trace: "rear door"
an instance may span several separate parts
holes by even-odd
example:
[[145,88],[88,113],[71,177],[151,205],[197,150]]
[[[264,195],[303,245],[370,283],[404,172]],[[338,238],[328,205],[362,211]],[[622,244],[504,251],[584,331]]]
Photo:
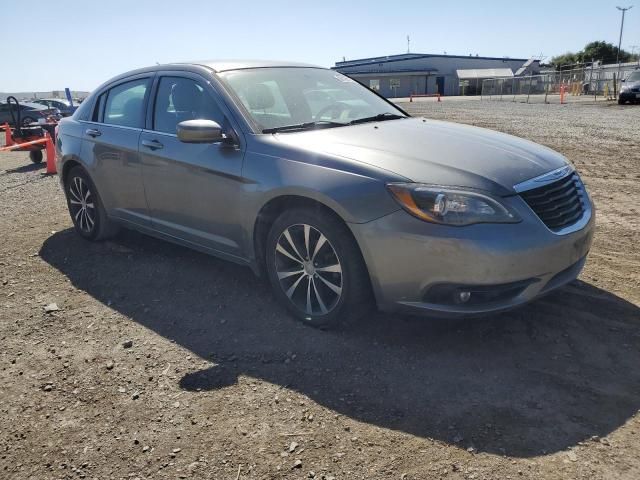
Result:
[[[155,84],[153,98],[147,120],[147,128],[140,137],[140,153],[143,165],[144,182],[154,229],[170,237],[179,239],[185,242],[236,257],[241,256],[240,245],[242,238],[239,216],[239,199],[243,190],[241,175],[243,155],[243,147],[237,135],[238,130],[230,121],[229,112],[208,80],[190,72],[171,71],[165,73],[159,72]],[[226,132],[239,140],[235,146],[222,144],[190,144],[179,142],[175,129],[179,122],[192,119],[207,119],[217,121]]]
[[108,215],[129,223],[146,227],[150,227],[149,213],[143,186],[141,163],[138,151],[138,144],[144,122],[146,108],[153,76],[143,75],[128,78],[111,86],[97,97],[91,120],[84,123],[82,157],[90,166],[90,173],[96,185]]

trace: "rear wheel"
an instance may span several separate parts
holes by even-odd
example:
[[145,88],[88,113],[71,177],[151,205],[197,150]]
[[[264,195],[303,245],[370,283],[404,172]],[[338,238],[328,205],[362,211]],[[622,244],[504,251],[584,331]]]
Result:
[[28,126],[31,124],[36,122],[34,118],[27,116],[22,119],[22,126]]
[[109,237],[116,233],[117,227],[108,218],[104,209],[96,188],[88,175],[83,168],[76,166],[68,173],[65,183],[65,191],[67,199],[68,208],[76,231],[79,235],[88,240],[101,240]]
[[335,326],[348,320],[353,320],[367,313],[371,306],[371,299],[368,272],[356,243],[345,225],[331,214],[308,209],[294,209],[283,213],[275,221],[268,235],[266,246],[267,272],[276,297],[296,318],[314,327],[326,328]]

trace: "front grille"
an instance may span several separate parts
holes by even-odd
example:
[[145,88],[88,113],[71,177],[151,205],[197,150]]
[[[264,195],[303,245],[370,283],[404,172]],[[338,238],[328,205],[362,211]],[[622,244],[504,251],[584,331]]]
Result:
[[585,214],[585,205],[583,197],[583,185],[575,172],[570,175],[550,184],[520,193],[520,195],[550,230],[557,232],[576,223]]

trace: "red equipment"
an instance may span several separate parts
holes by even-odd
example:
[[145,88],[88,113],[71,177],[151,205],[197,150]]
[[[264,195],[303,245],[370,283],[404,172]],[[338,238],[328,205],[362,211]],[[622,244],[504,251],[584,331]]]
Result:
[[10,109],[11,115],[15,128],[11,128],[8,123],[4,123],[5,137],[5,146],[0,149],[0,151],[29,151],[31,161],[36,164],[41,162],[43,158],[42,150],[45,149],[47,157],[47,173],[56,173],[55,162],[55,157],[54,138],[57,122],[50,117],[45,124],[29,125],[23,126],[22,123],[20,106],[18,100],[14,97],[7,97],[7,104],[14,104],[16,109]]

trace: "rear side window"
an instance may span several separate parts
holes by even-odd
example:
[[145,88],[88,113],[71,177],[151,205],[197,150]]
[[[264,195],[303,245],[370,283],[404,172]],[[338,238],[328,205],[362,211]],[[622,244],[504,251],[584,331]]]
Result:
[[104,110],[104,106],[108,92],[103,92],[98,98],[95,105],[92,115],[92,121],[97,122],[101,122],[101,116]]
[[76,110],[73,116],[74,119],[79,120],[85,121],[89,119],[90,111],[90,107],[91,101],[86,101],[88,102],[83,102]]
[[121,84],[109,90],[107,94],[105,105],[103,122],[107,124],[139,128],[143,127],[143,120],[144,100],[149,81],[148,79],[140,79]]
[[154,112],[153,129],[160,132],[175,134],[177,124],[183,121],[197,119],[204,119],[216,121],[222,126],[224,118],[223,114],[213,98],[202,86],[192,79],[179,77],[162,77],[157,90]]

